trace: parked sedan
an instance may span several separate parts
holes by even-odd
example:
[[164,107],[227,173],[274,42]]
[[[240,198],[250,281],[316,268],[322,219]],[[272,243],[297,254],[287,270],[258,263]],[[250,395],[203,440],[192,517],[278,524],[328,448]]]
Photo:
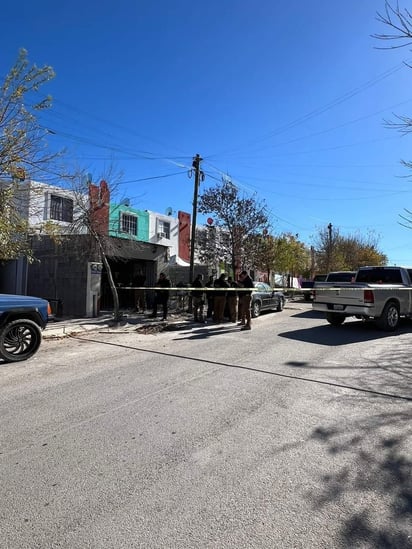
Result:
[[261,311],[271,310],[282,311],[285,303],[285,297],[283,293],[270,287],[269,285],[263,282],[254,282],[255,289],[252,293],[251,306],[251,314],[253,318],[258,317]]

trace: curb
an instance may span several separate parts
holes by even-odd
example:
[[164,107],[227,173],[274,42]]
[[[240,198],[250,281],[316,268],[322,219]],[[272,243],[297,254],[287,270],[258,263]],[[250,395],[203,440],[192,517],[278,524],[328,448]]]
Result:
[[137,331],[141,333],[158,332],[162,331],[183,329],[192,325],[198,325],[190,319],[172,319],[168,322],[164,322],[157,320],[150,320],[146,318],[127,317],[122,321],[116,322],[110,317],[100,317],[89,319],[75,319],[71,320],[50,322],[43,332],[43,339],[59,339],[75,335],[84,334],[95,331],[100,331],[106,333],[120,333],[120,331],[129,332]]
[[[114,322],[111,314],[107,314],[94,318],[66,319],[50,321],[43,332],[43,339],[59,339],[63,338],[95,331],[101,331],[105,333],[120,333],[121,330],[128,332],[136,331],[140,333],[156,333],[164,331],[176,331],[193,327],[206,326],[214,326],[213,320],[204,324],[195,322],[190,314],[170,314],[170,320],[164,322],[159,319],[151,319],[146,316],[124,313],[124,320],[118,322]],[[293,309],[300,310],[302,303],[288,301],[285,309]]]

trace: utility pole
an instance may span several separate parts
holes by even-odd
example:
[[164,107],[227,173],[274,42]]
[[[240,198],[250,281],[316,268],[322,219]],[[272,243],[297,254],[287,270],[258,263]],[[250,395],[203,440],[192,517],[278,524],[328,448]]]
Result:
[[310,277],[312,280],[314,276],[315,266],[315,250],[313,245],[311,245],[310,250]]
[[331,268],[332,252],[332,223],[329,223],[327,227],[328,231],[328,252],[327,267],[327,271],[329,272]]
[[198,153],[193,159],[192,168],[190,175],[194,171],[195,178],[194,183],[193,211],[192,216],[191,238],[190,261],[189,280],[190,284],[194,283],[193,282],[194,276],[194,257],[195,247],[196,227],[197,211],[198,193],[200,182],[204,180],[204,173],[200,169],[200,162],[203,160]]

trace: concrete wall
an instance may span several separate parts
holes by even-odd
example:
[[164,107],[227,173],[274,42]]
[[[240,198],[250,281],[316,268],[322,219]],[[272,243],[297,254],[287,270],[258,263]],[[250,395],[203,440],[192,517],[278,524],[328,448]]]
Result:
[[33,295],[39,295],[51,301],[56,310],[58,302],[63,309],[59,312],[66,316],[86,316],[88,261],[99,261],[99,256],[90,237],[83,235],[73,235],[64,240],[63,245],[57,245],[48,237],[41,238],[35,241],[33,248],[38,261],[29,266],[27,285],[27,293]]

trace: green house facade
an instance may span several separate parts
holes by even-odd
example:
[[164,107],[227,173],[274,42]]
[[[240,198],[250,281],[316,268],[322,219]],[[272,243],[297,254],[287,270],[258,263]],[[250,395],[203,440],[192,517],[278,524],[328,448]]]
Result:
[[110,204],[109,215],[109,236],[144,242],[149,242],[149,213],[145,210],[139,210],[131,207],[127,203],[123,204]]

